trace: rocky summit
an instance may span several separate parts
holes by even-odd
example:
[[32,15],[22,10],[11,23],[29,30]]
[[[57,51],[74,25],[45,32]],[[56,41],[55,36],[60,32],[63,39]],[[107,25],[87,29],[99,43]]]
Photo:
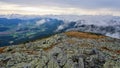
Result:
[[68,32],[57,34],[47,38],[45,38],[38,40],[22,44],[16,45],[7,46],[3,47],[0,48],[0,68],[120,68],[120,39],[117,39],[101,35],[97,34],[82,32],[81,32],[72,31]]

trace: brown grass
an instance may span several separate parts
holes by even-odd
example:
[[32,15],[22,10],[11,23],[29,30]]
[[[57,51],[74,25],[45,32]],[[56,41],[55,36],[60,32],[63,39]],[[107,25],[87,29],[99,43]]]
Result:
[[73,40],[67,40],[67,42],[71,44],[75,44],[77,42]]
[[1,47],[0,50],[0,54],[5,52],[3,51],[7,48],[5,47]]
[[120,50],[118,50],[114,51],[118,54],[120,54]]
[[99,42],[116,42],[118,40],[113,38],[112,39],[106,40],[102,40]]
[[83,43],[79,45],[80,47],[85,48],[83,47],[92,48],[95,46],[87,43]]
[[29,50],[22,50],[22,52],[25,52],[29,54],[37,54],[37,51]]
[[105,50],[116,54],[120,54],[120,50],[115,50],[105,47],[101,47],[102,50]]
[[65,34],[70,37],[83,38],[87,38],[94,39],[107,38],[105,36],[92,34],[91,33],[83,32],[72,31],[70,32],[66,32]]
[[43,48],[44,51],[47,51],[51,49],[56,45],[60,43],[56,43],[51,45],[49,46],[51,47]]
[[101,49],[109,51],[114,51],[112,49],[105,47],[101,47]]

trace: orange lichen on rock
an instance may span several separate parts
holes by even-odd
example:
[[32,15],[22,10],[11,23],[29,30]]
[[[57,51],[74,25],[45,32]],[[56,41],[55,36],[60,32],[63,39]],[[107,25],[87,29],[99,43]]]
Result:
[[105,38],[105,36],[93,34],[91,33],[83,32],[71,31],[72,32],[67,32],[65,33],[67,36],[79,38],[85,38],[96,39]]
[[4,50],[7,48],[5,47],[1,47],[0,49],[0,53],[4,53]]

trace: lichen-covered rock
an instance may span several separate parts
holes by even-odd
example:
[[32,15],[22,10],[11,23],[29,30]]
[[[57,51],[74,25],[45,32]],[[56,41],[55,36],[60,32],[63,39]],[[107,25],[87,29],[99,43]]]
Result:
[[[118,41],[114,41],[113,38],[105,37],[104,36],[90,35],[90,37],[88,37],[89,35],[89,33],[85,34],[83,33],[79,33],[79,35],[75,34],[78,33],[78,32],[70,34],[69,33],[65,34],[65,33],[54,35],[56,36],[51,36],[51,37],[40,40],[38,40],[24,44],[14,45],[5,47],[0,49],[0,68],[120,68],[120,43],[118,39],[115,39]],[[77,37],[81,34],[85,37],[79,36],[81,37]]]

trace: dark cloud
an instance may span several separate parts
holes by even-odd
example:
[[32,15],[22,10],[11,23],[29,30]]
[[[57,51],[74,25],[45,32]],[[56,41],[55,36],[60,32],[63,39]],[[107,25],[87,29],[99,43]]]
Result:
[[0,0],[4,2],[17,4],[21,5],[36,6],[45,5],[50,6],[65,7],[71,7],[76,8],[74,7],[78,8],[91,9],[107,8],[116,9],[120,9],[119,5],[120,7],[120,0]]

